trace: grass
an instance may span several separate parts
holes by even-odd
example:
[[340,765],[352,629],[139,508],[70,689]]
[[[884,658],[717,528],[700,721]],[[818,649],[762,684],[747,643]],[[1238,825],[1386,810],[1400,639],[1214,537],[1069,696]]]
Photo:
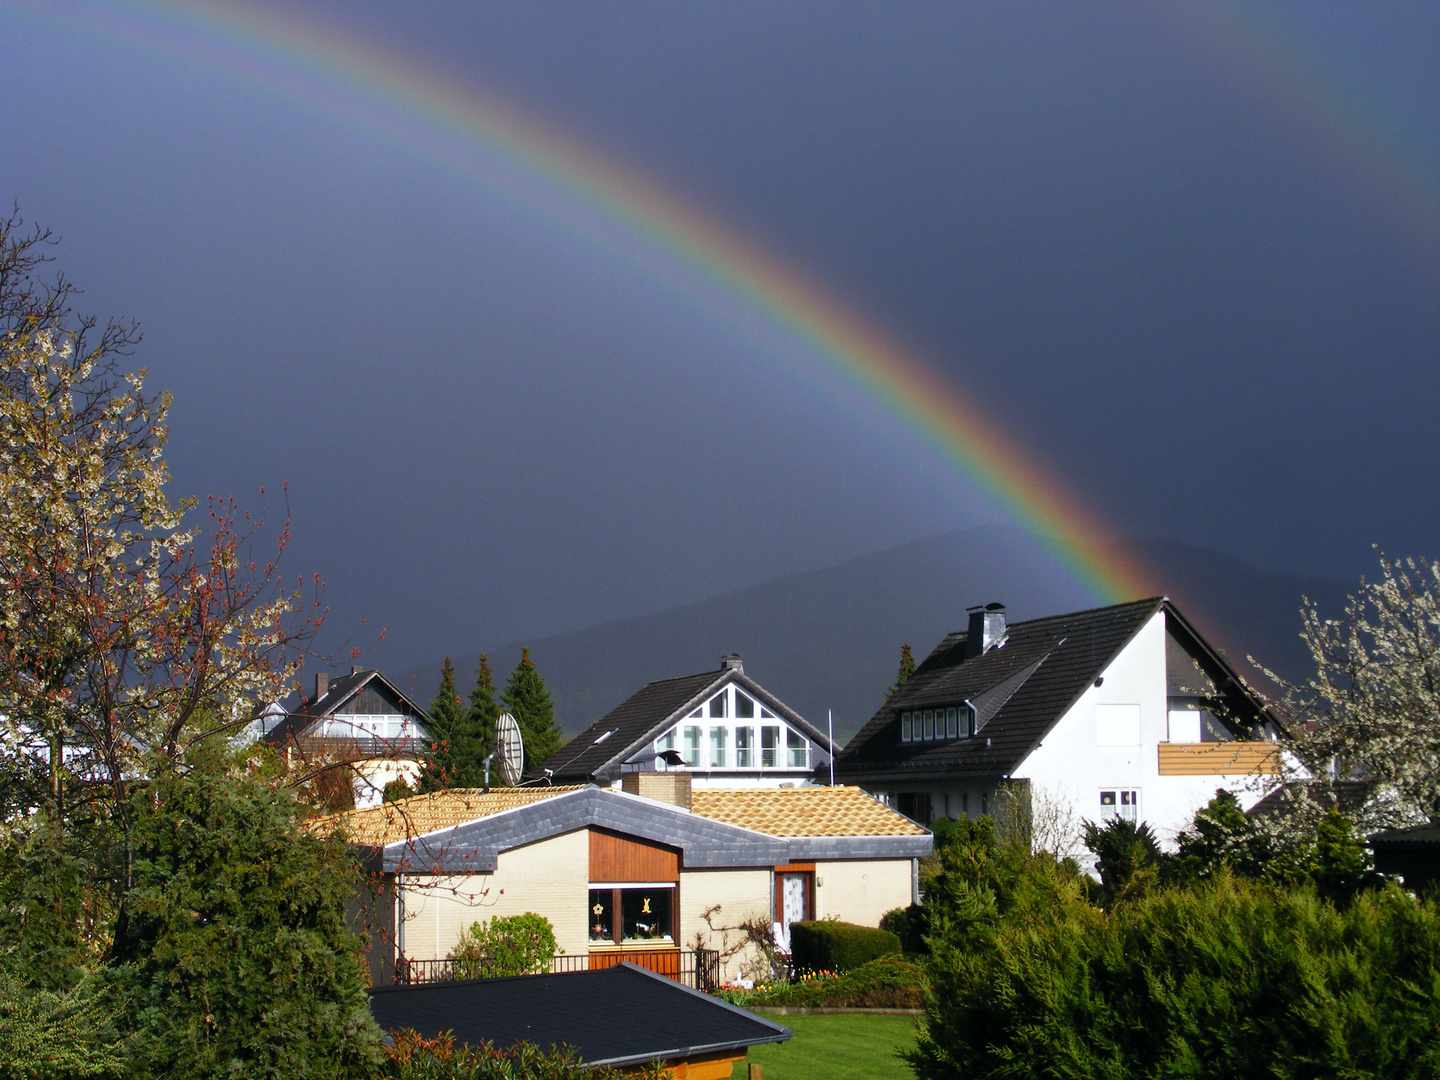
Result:
[[913,1074],[906,1062],[895,1056],[897,1051],[915,1046],[915,1018],[906,1016],[849,1014],[808,1016],[770,1016],[774,1020],[794,1030],[794,1037],[785,1043],[751,1047],[746,1058],[735,1065],[731,1080],[745,1080],[748,1062],[761,1062],[765,1080],[913,1080]]

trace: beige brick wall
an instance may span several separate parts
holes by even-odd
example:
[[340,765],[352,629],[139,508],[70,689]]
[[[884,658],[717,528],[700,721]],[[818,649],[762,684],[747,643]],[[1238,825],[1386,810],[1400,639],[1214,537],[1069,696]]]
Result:
[[502,853],[494,873],[447,877],[406,875],[404,903],[404,952],[411,959],[437,959],[447,956],[463,931],[475,922],[532,911],[547,917],[554,926],[559,949],[567,954],[588,952],[586,913],[589,877],[589,844],[587,831],[583,829]]
[[[744,939],[743,934],[734,928],[754,915],[768,923],[773,919],[771,884],[772,871],[768,869],[746,869],[742,870],[682,870],[680,887],[681,929],[681,947],[688,950],[696,947],[698,934],[702,947],[717,949],[724,953]],[[759,957],[753,949],[745,948],[723,961],[722,981],[730,981],[751,971]],[[703,913],[716,905],[720,905],[707,924]]]
[[833,917],[846,922],[875,927],[885,913],[895,908],[909,906],[912,894],[911,861],[907,860],[817,862],[816,867],[816,918]]

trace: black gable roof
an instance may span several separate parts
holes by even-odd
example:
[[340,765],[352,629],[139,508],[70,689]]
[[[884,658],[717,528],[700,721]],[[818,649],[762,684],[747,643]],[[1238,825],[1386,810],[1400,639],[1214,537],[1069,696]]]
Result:
[[[325,694],[313,700],[303,701],[296,712],[291,713],[266,736],[267,740],[279,744],[303,736],[318,720],[356,709],[346,707],[354,703],[365,705],[360,711],[380,711],[381,706],[415,718],[423,723],[427,718],[426,713],[377,670],[368,669],[346,674],[329,681]],[[356,702],[361,695],[373,700]]]
[[451,1030],[457,1042],[477,1045],[487,1041],[502,1049],[523,1041],[544,1048],[570,1046],[588,1066],[620,1066],[738,1051],[755,1044],[785,1041],[792,1036],[787,1028],[626,961],[593,971],[381,988],[370,991],[372,1013],[382,1029],[410,1029],[431,1037]]
[[567,782],[574,777],[584,782],[617,759],[627,760],[636,744],[647,740],[655,728],[721,683],[727,673],[721,669],[687,676],[651,682],[561,748],[542,767],[550,769],[556,782]]
[[728,682],[743,688],[748,694],[823,749],[830,745],[824,734],[738,669],[721,669],[649,683],[616,708],[575,737],[544,763],[555,782],[609,781],[619,775],[621,763],[627,762],[674,720],[703,701]]
[[[969,660],[965,659],[966,632],[949,633],[899,689],[849,743],[835,762],[836,777],[852,782],[924,780],[955,776],[1008,777],[1124,646],[1166,602],[1162,597],[1011,624],[1002,643]],[[901,743],[895,718],[900,710],[959,704],[973,702],[981,728],[973,739]]]

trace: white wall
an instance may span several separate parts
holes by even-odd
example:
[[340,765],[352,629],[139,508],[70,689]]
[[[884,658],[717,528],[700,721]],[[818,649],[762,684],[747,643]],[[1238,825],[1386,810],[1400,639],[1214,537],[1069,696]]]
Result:
[[[1158,744],[1168,739],[1165,614],[1159,611],[1101,674],[1102,685],[1090,687],[1049,733],[1040,745],[1016,770],[1014,777],[1027,779],[1050,797],[1068,799],[1080,819],[1101,820],[1100,790],[1139,790],[1138,815],[1163,843],[1173,843],[1175,836],[1220,787],[1237,792],[1246,806],[1260,798],[1253,776],[1160,776],[1158,769]],[[1097,715],[1097,706],[1139,705],[1138,741],[1128,746],[1098,745],[1096,732],[1106,725]]]
[[[756,917],[767,927],[773,919],[772,871],[767,868],[726,870],[683,870],[680,884],[680,948],[687,950],[695,948],[698,940],[702,947],[716,949],[723,954],[742,942],[745,936],[738,928],[741,923]],[[754,978],[757,973],[758,952],[749,946],[724,959],[720,981],[728,982],[743,976]],[[707,922],[703,915],[718,905]]]
[[853,860],[816,863],[815,918],[831,918],[866,926],[878,926],[881,918],[890,910],[909,906],[912,898],[912,864],[910,859],[896,860]]

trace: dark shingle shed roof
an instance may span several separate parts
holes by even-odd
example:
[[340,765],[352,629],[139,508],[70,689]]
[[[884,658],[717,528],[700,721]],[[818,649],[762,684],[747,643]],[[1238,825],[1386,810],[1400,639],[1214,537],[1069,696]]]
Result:
[[751,1045],[789,1040],[791,1030],[626,961],[602,970],[371,989],[371,1011],[380,1027],[391,1031],[409,1028],[429,1037],[451,1030],[457,1042],[477,1045],[487,1041],[502,1049],[524,1041],[544,1048],[570,1046],[588,1066],[620,1066],[738,1051]]
[[[966,631],[949,633],[836,758],[836,775],[852,781],[875,779],[902,781],[969,776],[990,778],[1010,775],[1123,647],[1166,602],[1160,597],[1026,621],[1008,625],[1003,645],[966,660]],[[981,727],[976,737],[949,741],[901,743],[893,720],[899,710],[958,704],[968,700],[975,704]]]

